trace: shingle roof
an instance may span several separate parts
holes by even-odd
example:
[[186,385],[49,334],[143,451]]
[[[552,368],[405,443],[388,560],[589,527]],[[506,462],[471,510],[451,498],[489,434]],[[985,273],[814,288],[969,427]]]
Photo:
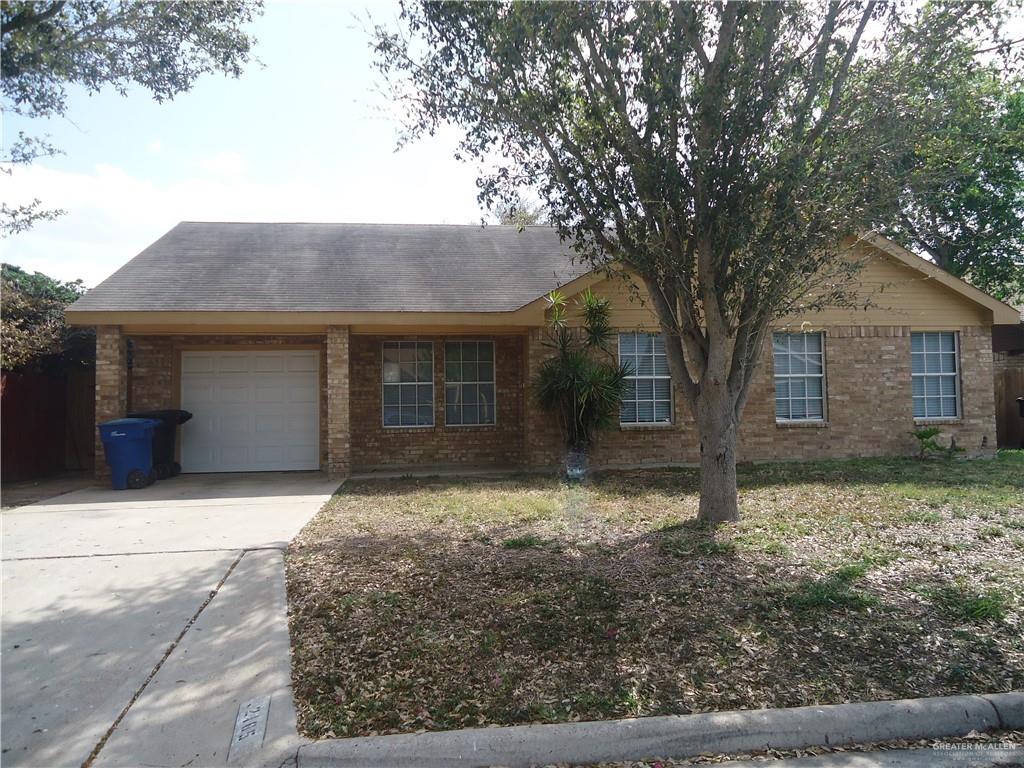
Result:
[[513,311],[550,291],[590,270],[572,262],[571,253],[551,227],[537,226],[520,230],[513,226],[182,222],[75,303],[71,311],[431,311],[460,312]]

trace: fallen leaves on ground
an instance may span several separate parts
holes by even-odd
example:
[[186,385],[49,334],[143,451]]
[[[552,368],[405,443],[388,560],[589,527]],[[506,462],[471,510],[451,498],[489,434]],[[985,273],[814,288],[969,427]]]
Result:
[[697,476],[691,469],[605,473],[578,487],[530,474],[500,479],[409,479],[349,482],[292,543],[287,559],[294,688],[301,732],[319,738],[543,722],[558,722],[1009,690],[1024,688],[1024,452],[1007,452],[989,461],[870,460],[753,466],[740,469],[742,522],[713,529],[696,524]]

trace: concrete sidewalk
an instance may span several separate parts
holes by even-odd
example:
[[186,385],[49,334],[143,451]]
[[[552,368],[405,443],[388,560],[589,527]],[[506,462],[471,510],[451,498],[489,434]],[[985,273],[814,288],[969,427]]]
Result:
[[339,483],[319,473],[266,473],[243,475],[190,475],[173,478],[134,492],[91,487],[3,513],[2,698],[2,764],[8,766],[79,768],[95,754],[97,765],[143,766],[224,765],[232,739],[241,702],[259,700],[266,719],[246,726],[246,744],[264,743],[263,722],[270,743],[284,735],[294,744],[294,718],[289,690],[290,664],[282,549],[329,498]]
[[[261,747],[274,753],[292,748],[297,742],[295,715],[290,690],[290,651],[282,551],[247,551],[210,605],[204,610],[111,735],[94,766],[208,766],[225,764],[240,705],[254,698],[270,697],[269,717]],[[259,751],[247,750],[232,762],[258,759]]]

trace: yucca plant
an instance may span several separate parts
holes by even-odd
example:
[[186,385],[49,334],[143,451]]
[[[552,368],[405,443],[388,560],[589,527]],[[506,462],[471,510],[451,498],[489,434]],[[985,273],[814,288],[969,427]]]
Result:
[[579,299],[583,322],[581,329],[570,329],[567,320],[568,301],[559,291],[553,291],[546,297],[549,307],[549,339],[545,344],[557,353],[542,364],[534,381],[536,394],[541,407],[555,415],[569,452],[586,452],[594,442],[597,430],[613,426],[617,420],[629,370],[617,362],[617,355],[610,348],[614,334],[611,324],[610,300],[596,296],[589,288]]

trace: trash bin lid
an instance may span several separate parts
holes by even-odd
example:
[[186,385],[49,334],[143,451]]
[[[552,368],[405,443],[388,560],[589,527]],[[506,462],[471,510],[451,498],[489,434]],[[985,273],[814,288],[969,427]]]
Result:
[[[135,418],[123,418],[105,422],[98,425],[100,432],[105,436],[119,436],[137,435],[154,429],[161,423],[155,419]],[[124,434],[114,434],[114,432],[126,433]]]
[[175,424],[183,424],[192,418],[193,413],[179,409],[156,409],[158,410],[140,411],[133,411],[127,415],[131,418],[150,418]]

